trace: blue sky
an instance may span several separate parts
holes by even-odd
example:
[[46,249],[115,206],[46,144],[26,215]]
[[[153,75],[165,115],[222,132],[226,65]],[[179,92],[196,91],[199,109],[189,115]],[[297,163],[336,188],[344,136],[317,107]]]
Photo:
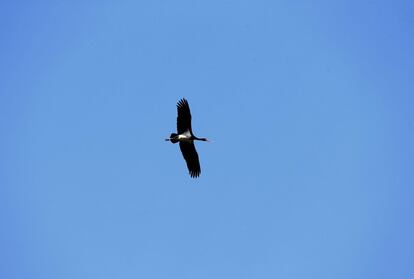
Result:
[[[0,278],[10,278],[355,278],[414,278],[414,202],[413,141],[414,5],[411,1],[193,1],[3,1],[0,5],[0,184]],[[190,179],[178,147],[163,140],[175,130],[176,102],[183,97],[188,98],[193,116],[193,130],[198,136],[210,138],[214,143],[197,143],[202,169],[200,179]]]

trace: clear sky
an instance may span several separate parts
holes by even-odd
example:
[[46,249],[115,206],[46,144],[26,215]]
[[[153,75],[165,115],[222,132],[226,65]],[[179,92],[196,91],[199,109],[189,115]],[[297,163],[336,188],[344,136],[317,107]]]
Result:
[[[192,279],[223,278],[399,278],[414,278],[414,81],[414,1],[390,1],[323,0],[309,1],[214,1],[131,1],[1,1],[0,10],[0,278],[14,279],[153,278]],[[192,111],[194,133],[214,141],[197,143],[202,169],[201,178],[190,179],[178,146],[164,141],[176,126],[176,101],[187,97]]]

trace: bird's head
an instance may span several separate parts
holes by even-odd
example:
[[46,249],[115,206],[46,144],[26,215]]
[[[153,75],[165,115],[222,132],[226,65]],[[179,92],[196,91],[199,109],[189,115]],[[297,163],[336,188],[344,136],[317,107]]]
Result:
[[200,138],[200,141],[212,142],[206,138]]

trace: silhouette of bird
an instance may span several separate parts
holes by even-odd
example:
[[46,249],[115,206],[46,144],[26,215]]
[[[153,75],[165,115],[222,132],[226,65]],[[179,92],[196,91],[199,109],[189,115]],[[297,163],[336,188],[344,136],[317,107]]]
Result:
[[177,119],[177,133],[171,133],[170,137],[164,140],[170,141],[174,144],[178,142],[183,156],[186,162],[190,176],[194,178],[199,177],[201,171],[198,154],[195,148],[194,141],[208,141],[208,138],[199,138],[194,135],[192,131],[191,122],[191,115],[189,105],[186,99],[183,98],[177,102],[177,110],[178,114]]

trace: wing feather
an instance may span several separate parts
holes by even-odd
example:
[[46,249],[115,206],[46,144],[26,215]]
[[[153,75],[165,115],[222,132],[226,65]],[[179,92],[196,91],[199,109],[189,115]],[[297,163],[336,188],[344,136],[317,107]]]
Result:
[[178,134],[182,134],[188,130],[192,131],[191,128],[191,115],[189,105],[186,99],[184,98],[177,103],[177,114],[178,112],[177,121],[177,130]]
[[197,177],[200,175],[201,171],[199,160],[199,158],[193,142],[180,142],[179,145],[182,153],[185,160],[191,177]]

